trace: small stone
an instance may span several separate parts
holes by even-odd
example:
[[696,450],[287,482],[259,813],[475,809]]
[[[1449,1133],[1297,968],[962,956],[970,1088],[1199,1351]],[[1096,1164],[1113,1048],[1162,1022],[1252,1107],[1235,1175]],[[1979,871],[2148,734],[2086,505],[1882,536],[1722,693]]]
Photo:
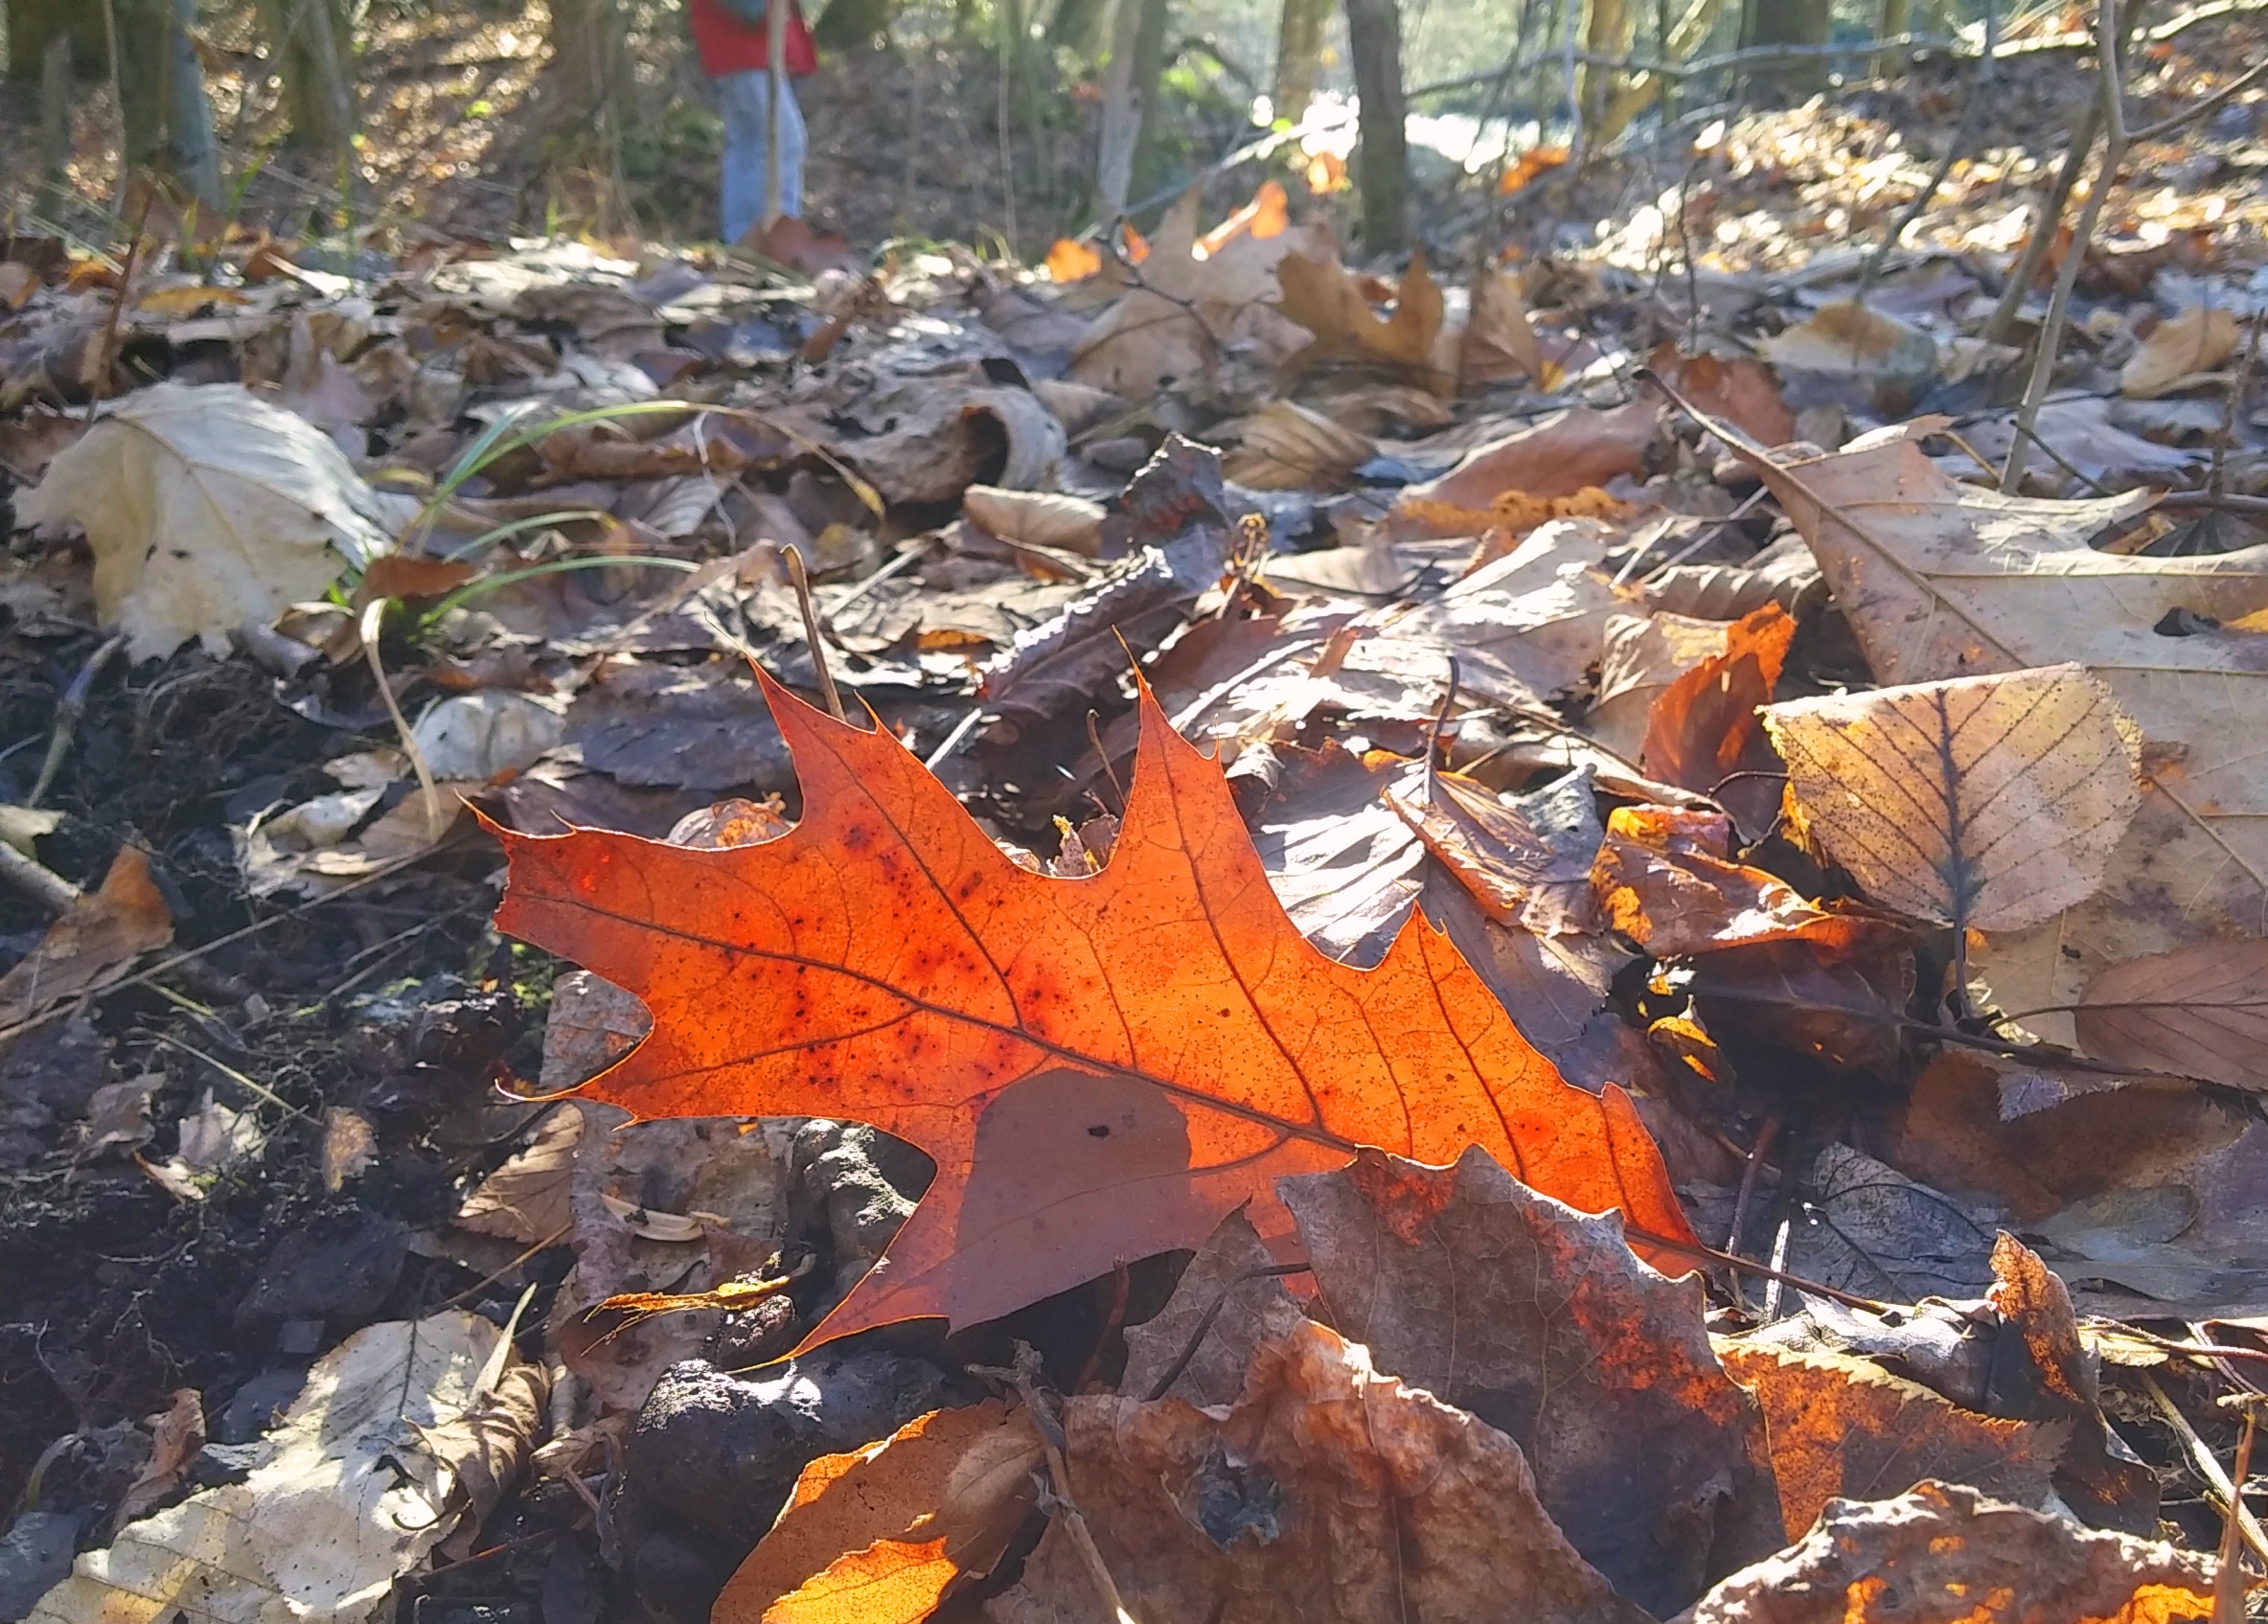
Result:
[[355,1330],[375,1317],[398,1280],[408,1256],[410,1232],[405,1224],[357,1206],[328,1212],[289,1231],[277,1243],[250,1292],[238,1306],[235,1318],[240,1327],[263,1321],[312,1318],[331,1322],[334,1330]]
[[80,1522],[79,1516],[29,1510],[18,1516],[0,1538],[0,1620],[22,1619],[47,1591],[68,1575],[72,1567]]
[[700,1359],[669,1366],[647,1400],[630,1442],[623,1494],[630,1503],[625,1518],[651,1528],[672,1521],[745,1551],[767,1530],[803,1467],[819,1455],[860,1449],[921,1414],[954,1401],[950,1379],[933,1364],[886,1352],[831,1345],[753,1378],[732,1375]]
[[306,1381],[306,1367],[286,1367],[262,1371],[246,1381],[230,1399],[213,1431],[214,1441],[227,1446],[251,1444],[275,1424],[277,1418],[296,1399]]

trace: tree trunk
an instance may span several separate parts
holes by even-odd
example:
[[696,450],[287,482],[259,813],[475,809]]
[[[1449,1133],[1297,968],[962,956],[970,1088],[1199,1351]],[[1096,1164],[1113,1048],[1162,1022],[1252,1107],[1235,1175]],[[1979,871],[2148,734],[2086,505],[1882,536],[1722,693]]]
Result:
[[[1831,24],[1830,0],[1754,0],[1751,35],[1745,43],[1751,47],[1777,45],[1818,46],[1828,42]],[[1767,96],[1791,99],[1809,96],[1826,85],[1831,59],[1822,54],[1757,62],[1750,76],[1753,89]]]
[[108,73],[108,57],[104,21],[99,0],[6,0],[10,56],[8,66],[10,77],[27,84],[38,80],[52,41],[59,35],[71,38],[77,72],[86,78],[102,78]]
[[319,153],[343,163],[351,151],[355,121],[350,22],[341,0],[261,0],[261,11],[282,84],[290,131],[287,145],[302,151]]
[[551,56],[548,71],[555,91],[554,126],[573,124],[597,136],[604,145],[610,145],[623,76],[622,30],[615,0],[552,0]]
[[[1590,0],[1584,28],[1585,51],[1588,56],[1611,57],[1623,56],[1631,38],[1631,20],[1625,0]],[[1589,61],[1582,68],[1580,100],[1584,138],[1591,142],[1601,141],[1617,75],[1615,70]]]
[[1345,0],[1350,48],[1359,97],[1357,173],[1362,197],[1363,248],[1373,256],[1400,249],[1407,243],[1407,189],[1406,107],[1400,59],[1400,19],[1397,0]]
[[1069,52],[1081,61],[1091,59],[1104,45],[1104,30],[1111,14],[1107,0],[1060,0],[1048,26],[1047,40],[1051,48]]
[[1156,188],[1160,178],[1156,159],[1157,134],[1161,115],[1160,89],[1164,66],[1172,0],[1141,0],[1132,58],[1133,90],[1138,122],[1132,158],[1132,170],[1135,186],[1145,194]]
[[1097,173],[1096,219],[1108,224],[1123,215],[1131,193],[1133,168],[1140,126],[1140,109],[1134,90],[1134,63],[1141,18],[1147,0],[1117,0],[1112,11],[1111,34],[1106,69]]
[[66,174],[72,148],[72,112],[75,48],[70,32],[58,32],[48,40],[44,53],[38,97],[40,123],[40,183],[44,204],[52,207],[67,200]]
[[1271,97],[1273,118],[1297,124],[1308,109],[1319,73],[1331,7],[1330,0],[1282,0],[1279,26],[1279,42]]
[[110,0],[117,25],[118,80],[124,126],[124,152],[127,170],[147,169],[173,178],[209,204],[219,202],[219,185],[211,111],[205,94],[200,66],[189,31],[195,12],[195,0]]
[[901,10],[903,0],[831,0],[813,26],[813,40],[824,49],[848,50],[868,47],[888,34]]

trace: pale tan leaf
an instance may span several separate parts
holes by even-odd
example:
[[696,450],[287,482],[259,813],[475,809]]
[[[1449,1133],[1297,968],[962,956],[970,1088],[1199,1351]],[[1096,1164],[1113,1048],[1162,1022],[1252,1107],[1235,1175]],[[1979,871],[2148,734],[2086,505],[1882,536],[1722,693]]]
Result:
[[1867,307],[1848,302],[1825,305],[1807,320],[1765,341],[1758,347],[1765,358],[1779,368],[1842,375],[1881,376],[1891,377],[1926,377],[1936,370],[1936,345],[1927,332]]
[[1376,455],[1375,444],[1319,413],[1286,400],[1272,400],[1245,423],[1239,447],[1225,459],[1222,471],[1229,479],[1255,490],[1291,490],[1336,487],[1354,469]]
[[2220,366],[2234,353],[2239,337],[2238,318],[2228,309],[2194,307],[2158,325],[2119,372],[2120,392],[2133,399],[2156,399]]
[[320,597],[349,566],[360,566],[390,546],[393,528],[416,510],[415,500],[388,501],[365,484],[332,442],[304,419],[262,402],[238,384],[189,385],[164,381],[133,395],[52,462],[40,485],[18,497],[17,520],[25,526],[78,522],[96,555],[95,584],[101,619],[126,629],[134,660],[164,655],[195,636],[215,655],[227,652],[230,634],[248,624],[266,625],[291,603]]
[[963,496],[963,515],[992,536],[1006,542],[1056,548],[1091,558],[1097,555],[1105,508],[1091,499],[1055,492],[1007,490],[986,485],[970,485]]
[[2090,980],[2076,1012],[2076,1027],[2087,1052],[2116,1064],[2193,1077],[2234,1087],[2268,1092],[2268,941],[2218,939],[2109,967]]
[[1459,345],[1458,392],[1468,393],[1490,384],[1523,378],[1549,389],[1557,380],[1549,375],[1524,301],[1522,278],[1516,270],[1485,264],[1477,275],[1471,291],[1470,313]]
[[2034,926],[2093,894],[2139,805],[2139,747],[2108,687],[2073,664],[2030,671],[1807,699],[1764,708],[1766,726],[1788,766],[1790,791],[1813,835],[1873,900],[1909,914],[1963,928],[2018,929]]
[[1647,616],[1615,614],[1606,624],[1600,659],[1598,696],[1584,721],[1585,731],[1620,756],[1637,761],[1654,704],[1684,673],[1725,652],[1730,628],[1723,622],[1664,612]]
[[584,1129],[583,1112],[570,1105],[556,1109],[538,1126],[530,1143],[504,1162],[464,1200],[455,1221],[465,1228],[527,1244],[551,1240],[569,1227],[574,1160]]

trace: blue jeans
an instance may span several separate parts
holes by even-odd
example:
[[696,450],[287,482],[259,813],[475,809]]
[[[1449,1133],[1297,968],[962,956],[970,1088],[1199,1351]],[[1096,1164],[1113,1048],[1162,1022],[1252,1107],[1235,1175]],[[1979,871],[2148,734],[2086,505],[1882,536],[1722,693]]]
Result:
[[[770,82],[769,73],[758,71],[723,76],[715,80],[725,129],[721,194],[721,211],[723,240],[737,243],[761,221],[766,198]],[[788,216],[800,216],[807,130],[790,83],[784,80],[780,121],[781,151],[781,212]]]

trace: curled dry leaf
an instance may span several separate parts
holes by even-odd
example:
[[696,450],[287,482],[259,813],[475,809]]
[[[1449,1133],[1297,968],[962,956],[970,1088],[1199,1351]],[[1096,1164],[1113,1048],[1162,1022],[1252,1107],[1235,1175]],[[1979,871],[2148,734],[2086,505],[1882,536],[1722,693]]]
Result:
[[347,568],[363,566],[390,546],[393,531],[416,510],[413,498],[383,498],[363,482],[332,442],[303,418],[268,405],[236,384],[188,385],[168,381],[138,391],[55,458],[40,485],[17,498],[17,521],[25,526],[75,522],[83,528],[96,557],[95,588],[101,620],[127,631],[129,655],[137,660],[165,655],[195,636],[215,655],[226,652],[231,634],[250,624],[264,627],[292,603],[319,598]]
[[538,839],[499,831],[513,865],[500,927],[570,956],[647,1001],[655,1033],[589,1091],[646,1116],[820,1114],[863,1120],[910,1139],[937,1160],[938,1177],[877,1270],[813,1334],[813,1342],[910,1315],[981,1321],[1110,1270],[1118,1260],[1200,1245],[1224,1214],[1248,1201],[1264,1234],[1289,1227],[1271,1196],[1275,1176],[1339,1166],[1362,1143],[1443,1161],[1477,1142],[1517,1165],[1534,1185],[1586,1210],[1626,1207],[1637,1227],[1680,1240],[1688,1233],[1655,1148],[1618,1087],[1593,1097],[1558,1078],[1446,939],[1412,922],[1372,972],[1334,963],[1301,941],[1271,893],[1221,769],[1181,740],[1145,693],[1136,770],[1116,849],[1101,874],[1078,881],[1030,874],[1013,863],[893,735],[836,722],[765,679],[776,721],[797,758],[805,816],[790,834],[759,845],[699,853],[593,830]]
[[1470,312],[1458,348],[1458,391],[1465,394],[1495,383],[1525,378],[1546,389],[1557,385],[1556,369],[1545,360],[1526,307],[1520,273],[1503,266],[1483,264],[1477,274],[1471,290]]
[[[1165,1307],[1150,1319],[1126,1329],[1128,1360],[1119,1384],[1121,1393],[1135,1398],[1173,1396],[1200,1406],[1231,1406],[1241,1392],[1252,1353],[1259,1345],[1291,1332],[1304,1317],[1260,1236],[1241,1211],[1226,1216],[1185,1269]],[[1187,1360],[1164,1393],[1156,1390],[1186,1354]]]
[[1997,1373],[1990,1397],[1996,1412],[2019,1418],[2066,1421],[2072,1429],[2053,1475],[2053,1484],[2073,1510],[2091,1524],[2142,1533],[2156,1531],[2160,1490],[2156,1475],[2127,1448],[2102,1417],[2096,1367],[2082,1342],[2067,1288],[2037,1254],[2005,1232],[1998,1236],[1990,1261],[1995,1281],[1987,1299],[2023,1342],[2027,1358]]
[[543,1415],[542,1368],[515,1361],[506,1333],[477,1315],[453,1310],[417,1321],[388,1321],[364,1328],[317,1361],[280,1426],[267,1435],[273,1452],[241,1482],[208,1488],[123,1529],[108,1547],[80,1556],[72,1575],[36,1602],[27,1618],[36,1624],[110,1624],[111,1620],[184,1617],[239,1624],[300,1618],[352,1624],[390,1608],[395,1580],[418,1567],[462,1521],[477,1522],[517,1473]]
[[1678,675],[1655,702],[1647,719],[1639,758],[1649,774],[1681,788],[1718,797],[1751,838],[1760,838],[1773,825],[1781,802],[1780,759],[1757,712],[1770,701],[1795,636],[1796,621],[1774,602],[1757,608],[1729,629],[1723,649]]
[[1375,444],[1320,413],[1289,400],[1271,400],[1245,423],[1239,446],[1225,459],[1222,469],[1227,478],[1254,490],[1338,489],[1354,469],[1377,455]]
[[[1637,765],[1654,706],[1678,679],[1725,652],[1729,629],[1725,623],[1666,613],[1646,615],[1618,614],[1607,621],[1600,656],[1597,698],[1582,721],[1586,734]],[[1709,785],[1690,786],[1706,793]]]
[[2120,392],[2132,399],[2155,399],[2182,387],[2202,381],[2198,375],[2209,374],[2232,357],[2239,342],[2239,325],[2235,312],[2223,309],[2193,307],[2158,325],[2119,372]]
[[2106,686],[2074,664],[1808,699],[1769,707],[1764,723],[1789,768],[1789,793],[1809,832],[1871,898],[1892,909],[1963,929],[2014,930],[2036,925],[2093,894],[2139,806],[2139,741]]
[[1928,332],[1857,302],[1839,302],[1821,307],[1809,319],[1764,341],[1759,348],[1765,358],[1779,368],[1835,375],[1879,376],[1887,380],[1913,383],[1927,380],[1937,369],[1936,344]]
[[1404,1380],[1479,1416],[1513,1438],[1528,1461],[1542,1504],[1575,1548],[1628,1599],[1663,1617],[1697,1598],[1709,1580],[1779,1546],[1781,1519],[1766,1455],[1763,1412],[1721,1368],[1703,1323],[1704,1294],[1697,1278],[1666,1279],[1632,1255],[1615,1217],[1590,1217],[1536,1193],[1477,1149],[1447,1169],[1425,1167],[1367,1150],[1341,1171],[1281,1181],[1333,1322]]
[[1106,508],[1091,499],[1055,492],[1014,491],[984,485],[970,485],[963,496],[963,515],[996,538],[1012,543],[1057,548],[1090,558],[1097,556]]
[[127,845],[118,851],[100,889],[78,898],[24,957],[0,977],[0,1034],[124,977],[142,954],[165,946],[172,940],[172,918],[151,876],[147,855]]
[[[1130,1615],[1140,1620],[1222,1620],[1224,1624],[1367,1624],[1395,1617],[1455,1624],[1535,1618],[1557,1624],[1644,1624],[1647,1614],[1616,1594],[1551,1521],[1519,1446],[1486,1422],[1376,1369],[1366,1349],[1308,1322],[1256,1350],[1241,1398],[1227,1410],[1203,1410],[1176,1399],[1074,1397],[1065,1406],[1065,1446],[1073,1494]],[[991,1624],[1112,1624],[1060,1522],[1051,1526],[1016,1587],[987,1605]]]
[[1032,1505],[1032,1473],[1043,1458],[1040,1440],[1025,1411],[992,1399],[974,1407],[930,1411],[860,1452],[822,1456],[805,1467],[776,1522],[730,1578],[711,1613],[712,1624],[819,1624],[823,1620],[881,1624],[918,1624],[961,1579],[982,1576],[998,1560]]
[[1720,1338],[1716,1350],[1730,1377],[1755,1394],[1763,1407],[1787,1539],[1800,1542],[1831,1499],[1876,1500],[1896,1498],[1929,1477],[1964,1484],[1996,1498],[2036,1505],[2047,1499],[2050,1472],[2071,1430],[2064,1422],[2027,1423],[1992,1417],[1960,1408],[1919,1384],[1892,1375],[1868,1360],[1830,1353],[1801,1354]]
[[1609,410],[1576,406],[1471,450],[1448,474],[1406,490],[1406,499],[1465,509],[1486,509],[1503,492],[1515,491],[1538,498],[1571,496],[1588,487],[1603,487],[1615,477],[1639,471],[1660,424],[1660,409],[1651,401],[1639,400]]
[[[1475,781],[1455,773],[1418,774],[1391,783],[1385,799],[1417,834],[1428,851],[1455,876],[1491,919],[1503,926],[1546,935],[1584,930],[1592,926],[1588,880],[1598,829],[1592,812],[1588,842],[1578,829],[1571,838],[1556,838],[1537,829],[1520,808]],[[1588,797],[1587,782],[1578,790]]]
[[1722,812],[1640,805],[1614,810],[1592,871],[1592,884],[1608,924],[1657,958],[1670,958],[1773,942],[1804,940],[1845,948],[1879,930],[1881,922],[1815,905],[1771,873],[1729,859],[1732,826]]
[[1363,368],[1446,397],[1455,391],[1455,362],[1445,367],[1439,352],[1445,315],[1444,297],[1427,270],[1422,253],[1416,254],[1396,290],[1392,314],[1383,319],[1374,313],[1366,283],[1331,259],[1317,260],[1298,253],[1288,254],[1276,266],[1283,316],[1314,334],[1314,340],[1284,362],[1286,372],[1295,374],[1325,369]]
[[[2257,935],[2268,930],[2268,766],[2252,721],[2268,702],[2268,640],[2240,624],[2268,606],[2268,545],[2175,559],[2136,557],[2096,550],[2088,543],[2148,506],[2146,493],[2073,503],[2008,496],[1957,482],[1926,458],[1916,440],[1937,424],[1928,420],[1862,439],[1830,457],[1783,463],[1726,423],[1719,436],[1761,474],[1808,541],[1878,680],[1900,685],[2078,660],[2107,684],[2144,736],[2143,769],[2151,789],[2094,898],[2036,929],[1993,940],[1982,967],[2003,1007],[2043,1010],[2074,1005],[2086,981],[2106,964],[2172,949],[2212,935]],[[2040,1034],[2070,1041],[2070,1022],[2050,1014],[2034,1024]]]
[[2123,1065],[2188,1076],[2256,1092],[2268,1091],[2268,941],[2220,939],[2108,967],[2089,982],[2074,1017],[2080,1041],[2090,1054]]
[[572,1104],[555,1109],[541,1121],[529,1143],[492,1173],[464,1200],[455,1221],[465,1228],[525,1244],[550,1241],[563,1234],[570,1224],[574,1159],[584,1130],[584,1113]]
[[1819,1525],[1796,1546],[1722,1582],[1691,1611],[1686,1624],[2170,1624],[2211,1615],[2213,1561],[2152,1542],[2078,1528],[2063,1518],[1994,1501],[1973,1489],[1931,1481],[1891,1501],[1831,1500]]
[[1737,426],[1765,446],[1782,446],[1796,439],[1795,418],[1784,402],[1779,385],[1765,365],[1751,357],[1723,358],[1707,353],[1683,355],[1672,343],[1663,342],[1649,355],[1647,364],[1696,404]]

